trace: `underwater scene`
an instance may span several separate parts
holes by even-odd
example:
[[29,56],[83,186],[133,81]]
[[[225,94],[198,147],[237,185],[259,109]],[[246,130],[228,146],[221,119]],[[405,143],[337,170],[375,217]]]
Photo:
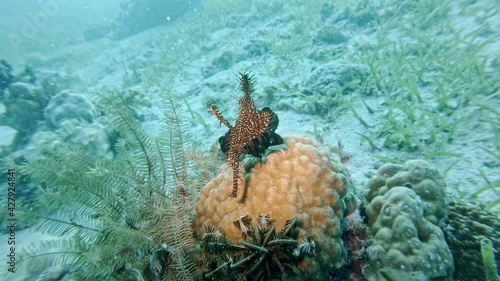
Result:
[[125,280],[136,281],[196,280],[443,281],[500,281],[500,2],[496,0],[244,0],[1,0],[0,23],[0,280],[13,281]]

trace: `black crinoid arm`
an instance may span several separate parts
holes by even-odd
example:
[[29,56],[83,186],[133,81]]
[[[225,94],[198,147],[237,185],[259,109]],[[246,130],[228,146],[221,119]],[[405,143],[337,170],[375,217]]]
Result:
[[[261,224],[252,226],[250,217],[246,215],[240,217],[233,223],[235,227],[242,231],[244,238],[238,242],[229,242],[220,228],[212,227],[205,227],[206,231],[201,241],[200,246],[201,251],[198,255],[204,255],[206,261],[204,267],[203,280],[288,280],[287,278],[292,277],[296,280],[302,280],[303,273],[297,266],[304,255],[312,255],[311,251],[305,252],[303,243],[297,241],[300,226],[297,217],[287,221],[281,230],[277,230],[273,223],[268,223],[264,228]],[[315,243],[311,239],[309,243]],[[294,252],[300,252],[297,256]],[[263,216],[268,218],[271,216]]]
[[[274,112],[268,107],[264,107],[264,108],[258,112],[270,112],[272,116],[267,129],[260,138],[253,138],[250,144],[245,145],[244,149],[246,153],[260,159],[262,158],[265,152],[270,146],[283,144],[283,140],[281,136],[275,132],[279,124],[279,120],[278,115]],[[218,139],[220,145],[221,151],[225,154],[229,151],[230,143],[230,130],[226,134]]]

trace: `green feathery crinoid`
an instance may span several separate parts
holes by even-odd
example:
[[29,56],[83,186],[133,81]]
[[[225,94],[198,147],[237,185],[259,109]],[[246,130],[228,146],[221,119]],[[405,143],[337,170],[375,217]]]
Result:
[[50,151],[46,151],[37,159],[30,159],[23,169],[33,182],[38,183],[42,190],[37,200],[23,216],[38,220],[36,229],[59,237],[54,240],[30,245],[20,255],[20,263],[35,272],[40,272],[52,265],[62,266],[73,272],[75,278],[83,280],[195,280],[192,261],[188,258],[195,245],[191,225],[194,214],[194,200],[200,186],[195,181],[196,173],[191,171],[192,164],[186,154],[188,144],[182,133],[182,121],[172,96],[168,96],[164,124],[160,137],[152,137],[146,134],[129,109],[114,95],[101,95],[98,102],[111,118],[111,126],[117,130],[119,137],[115,144],[116,157],[111,160],[88,155],[83,148],[75,145],[66,145]]

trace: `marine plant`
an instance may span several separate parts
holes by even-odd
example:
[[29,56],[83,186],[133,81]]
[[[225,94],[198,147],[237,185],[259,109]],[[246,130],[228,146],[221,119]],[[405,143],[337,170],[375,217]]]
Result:
[[485,280],[488,281],[499,281],[500,279],[500,278],[497,272],[497,267],[495,261],[495,255],[491,240],[485,238],[481,240],[481,251],[483,260],[483,264],[485,273]]
[[83,280],[195,280],[193,266],[188,254],[195,246],[191,225],[194,214],[194,198],[200,185],[199,176],[194,170],[194,160],[186,153],[192,149],[182,132],[183,126],[181,116],[173,96],[167,97],[163,126],[160,137],[152,137],[146,134],[129,109],[123,105],[117,95],[101,95],[97,102],[104,107],[119,135],[115,145],[116,156],[112,160],[100,158],[86,153],[84,148],[71,145],[64,145],[45,152],[37,159],[30,159],[23,169],[29,177],[40,185],[40,193],[37,202],[27,208],[24,219],[32,219],[37,222],[35,229],[58,237],[53,239],[31,244],[20,254],[20,263],[31,271],[39,273],[53,265],[63,267],[66,272],[71,272],[75,278]]
[[[497,9],[492,7],[488,9],[489,4],[455,3],[451,1],[406,1],[369,1],[360,1],[364,3],[360,8],[378,12],[373,13],[375,20],[371,22],[377,30],[373,44],[360,49],[359,53],[351,56],[352,61],[362,63],[368,67],[369,72],[363,83],[372,95],[367,100],[371,106],[380,98],[384,98],[385,111],[377,111],[373,116],[386,121],[374,125],[375,129],[367,128],[360,135],[364,143],[369,139],[379,148],[382,142],[384,147],[399,153],[421,154],[428,158],[451,158],[462,159],[462,154],[453,151],[452,147],[463,131],[477,124],[484,126],[485,121],[480,116],[492,113],[477,102],[494,94],[498,80],[488,65],[489,59],[484,51],[495,39],[489,21]],[[469,28],[465,29],[453,23],[453,9],[458,7],[474,20],[475,24]],[[354,103],[359,100],[364,92],[354,92],[351,99]],[[390,37],[393,33],[398,33],[397,40]],[[474,14],[470,12],[474,10],[482,12]],[[353,9],[345,5],[344,10]],[[382,10],[385,13],[383,17],[379,14]],[[356,7],[355,2],[348,5]],[[343,4],[337,4],[341,9]]]

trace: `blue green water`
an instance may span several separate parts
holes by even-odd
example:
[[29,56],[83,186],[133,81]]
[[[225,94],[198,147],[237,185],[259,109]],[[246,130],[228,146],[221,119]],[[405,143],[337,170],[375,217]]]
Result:
[[[139,186],[166,194],[182,185],[190,186],[190,209],[179,232],[189,233],[199,190],[214,177],[228,158],[214,153],[228,129],[207,109],[207,101],[216,106],[230,124],[235,124],[240,113],[239,73],[253,74],[255,110],[270,108],[280,119],[275,132],[286,139],[298,134],[313,141],[347,172],[360,215],[369,230],[361,236],[339,225],[337,241],[344,243],[336,263],[316,280],[347,280],[351,278],[382,280],[410,278],[422,280],[486,280],[482,248],[490,239],[498,261],[500,194],[500,152],[499,43],[500,17],[497,0],[457,1],[410,0],[354,1],[236,1],[211,0],[201,1],[160,0],[133,1],[5,0],[0,11],[0,157],[4,173],[1,192],[2,256],[14,253],[17,273],[8,273],[5,280],[33,280],[44,274],[64,278],[80,277],[125,280],[159,280],[161,275],[176,279],[200,276],[182,268],[197,262],[179,262],[201,246],[169,245],[168,235],[156,237],[150,224],[171,223],[145,211],[139,205],[172,206],[178,193],[159,203],[156,196],[132,188]],[[385,253],[400,247],[395,236],[388,243],[373,240],[379,230],[373,225],[377,212],[366,214],[366,207],[376,195],[385,200],[380,209],[395,196],[389,178],[406,178],[380,172],[386,163],[402,166],[414,159],[424,159],[432,168],[434,186],[420,188],[409,179],[398,184],[414,191],[420,199],[402,196],[411,204],[419,205],[424,219],[436,227],[434,240],[418,236],[418,243],[408,238],[414,264],[400,264],[394,255],[377,265],[378,244]],[[282,270],[271,261],[272,270],[247,274],[248,280],[271,279]],[[418,244],[431,245],[431,241],[444,241],[432,257],[419,256]],[[56,250],[72,249],[77,254],[39,259],[26,257]],[[365,243],[358,257],[354,257],[352,248],[355,238]],[[429,219],[429,211],[444,208],[443,219]],[[198,272],[213,272],[213,265],[196,265]],[[353,210],[346,209],[338,218],[346,223]],[[164,269],[171,265],[172,271],[152,270],[151,260]],[[236,263],[218,255],[217,265]],[[381,174],[385,178],[376,191],[373,182]],[[433,261],[447,256],[447,248],[454,262]],[[164,178],[161,188],[151,183],[153,178]],[[179,146],[180,134],[169,129],[178,125],[184,145]],[[421,234],[426,224],[423,220],[415,230]],[[30,249],[39,239],[49,241]],[[262,155],[275,150],[264,146]],[[187,165],[168,164],[167,159]],[[115,240],[124,247],[112,248]],[[161,254],[172,253],[171,261]],[[175,173],[181,165],[182,178]],[[131,229],[141,238],[135,241]],[[93,268],[103,262],[102,271]],[[228,269],[229,279],[237,276]],[[102,100],[114,93],[111,101]],[[7,227],[15,221],[15,229]]]

